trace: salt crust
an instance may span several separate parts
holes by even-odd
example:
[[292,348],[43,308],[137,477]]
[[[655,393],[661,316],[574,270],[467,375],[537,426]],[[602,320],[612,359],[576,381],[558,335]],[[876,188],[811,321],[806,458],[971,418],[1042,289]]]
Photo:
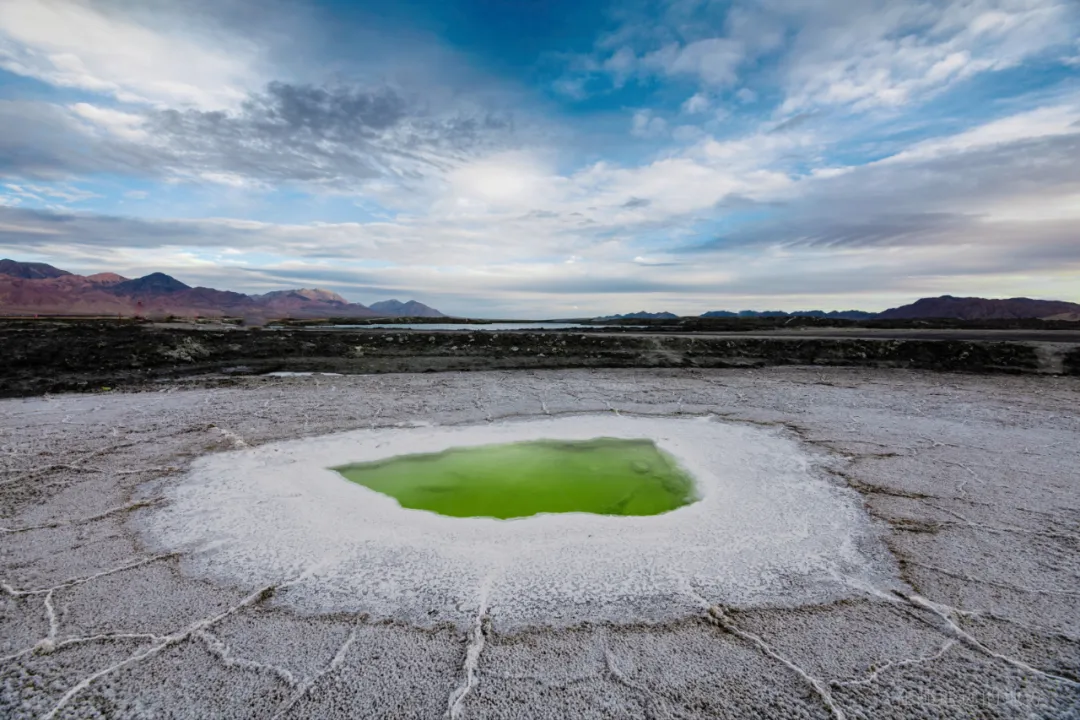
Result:
[[[141,521],[147,542],[161,551],[184,551],[184,572],[229,585],[285,584],[274,599],[304,613],[358,612],[423,626],[449,621],[464,627],[481,613],[500,627],[563,626],[585,622],[661,622],[700,612],[702,604],[789,606],[826,602],[859,594],[858,586],[897,587],[895,569],[857,495],[831,481],[799,443],[776,430],[701,418],[679,419],[584,415],[480,425],[362,430],[277,443],[199,458],[186,476],[168,490],[170,502]],[[660,516],[618,517],[581,513],[542,515],[521,519],[455,518],[400,507],[394,499],[344,479],[329,467],[453,447],[543,439],[583,440],[597,437],[648,438],[675,457],[697,480],[700,501]]]

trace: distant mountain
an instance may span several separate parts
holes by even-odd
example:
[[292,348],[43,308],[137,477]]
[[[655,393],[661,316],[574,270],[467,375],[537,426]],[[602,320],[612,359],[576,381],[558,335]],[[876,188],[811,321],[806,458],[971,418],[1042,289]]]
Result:
[[111,285],[110,291],[118,295],[169,294],[191,289],[191,287],[163,273],[156,272],[137,279],[127,280]]
[[37,263],[19,262],[8,259],[0,259],[0,274],[23,279],[41,279],[56,278],[72,274],[44,263]]
[[911,304],[887,310],[876,316],[880,319],[950,318],[970,320],[1042,318],[1067,317],[1080,314],[1080,304],[1060,301],[1037,300],[1025,298],[999,299],[989,299],[970,297],[955,297],[946,295],[935,298],[923,298]]
[[[828,319],[850,320],[944,318],[965,320],[1034,319],[1080,321],[1080,304],[1062,301],[1038,300],[1023,298],[1001,299],[988,299],[972,297],[955,297],[947,295],[935,298],[923,298],[911,304],[877,313],[855,310],[833,311],[809,310],[805,311],[745,310],[735,312],[723,310],[710,311],[702,314],[701,318],[747,318],[806,317]],[[658,313],[638,312],[624,315],[616,315],[594,319],[599,320],[638,319],[677,319],[676,315],[664,312]]]
[[876,313],[854,310],[847,310],[843,311],[796,311],[789,314],[791,316],[795,316],[814,317],[836,319],[859,320],[867,320],[876,317]]
[[342,304],[348,304],[348,301],[338,294],[331,291],[319,289],[297,289],[293,290],[275,291],[251,297],[261,299],[267,302],[274,302],[292,300],[301,300]]
[[128,279],[115,273],[107,272],[86,276],[85,277],[86,280],[97,285],[113,285],[127,281]]
[[652,313],[641,311],[639,312],[594,318],[596,320],[613,320],[636,319],[678,319],[679,316],[669,312],[662,312]]
[[404,317],[446,317],[443,313],[417,301],[411,300],[403,303],[395,299],[372,303],[369,308],[379,314]]
[[747,318],[772,317],[809,317],[835,319],[860,320],[873,319],[877,314],[858,310],[836,311],[823,311],[819,310],[801,311],[760,311],[744,310],[737,313],[728,311],[712,311],[704,313],[699,317],[710,318],[734,318],[738,317]]
[[84,277],[40,263],[22,263],[11,260],[0,260],[0,315],[111,315],[157,317],[173,316],[240,317],[255,321],[279,318],[366,318],[396,315],[442,317],[438,311],[415,301],[404,303],[389,301],[387,306],[375,311],[361,304],[350,303],[338,294],[322,289],[294,289],[251,295],[202,287],[192,287],[164,273],[156,272],[140,278],[128,279],[114,273],[102,273]]

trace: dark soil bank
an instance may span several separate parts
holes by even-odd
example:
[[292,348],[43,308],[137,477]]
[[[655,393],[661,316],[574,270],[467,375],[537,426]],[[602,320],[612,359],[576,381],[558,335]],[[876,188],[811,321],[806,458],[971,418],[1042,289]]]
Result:
[[611,334],[564,332],[519,332],[509,333],[370,330],[254,329],[201,329],[85,321],[65,323],[16,321],[0,325],[0,398],[66,391],[94,391],[103,388],[134,388],[170,378],[211,374],[230,376],[283,370],[352,373],[375,373],[526,368],[729,367],[780,365],[841,365],[895,367],[949,371],[1080,374],[1080,349],[1069,344],[880,338],[758,338],[718,335]]

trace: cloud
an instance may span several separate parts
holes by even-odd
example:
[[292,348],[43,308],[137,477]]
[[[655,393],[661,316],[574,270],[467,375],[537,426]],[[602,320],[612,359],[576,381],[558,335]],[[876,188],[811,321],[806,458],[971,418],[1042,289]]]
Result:
[[787,96],[781,110],[786,113],[813,106],[848,105],[857,110],[902,105],[938,92],[975,74],[1012,67],[1033,56],[1073,40],[1080,17],[1075,4],[1061,0],[972,0],[968,2],[873,2],[853,8],[847,3],[828,3],[812,14],[800,12],[794,0],[786,8],[787,19],[797,31],[784,61]]
[[[234,253],[215,261],[269,268],[266,256],[315,268],[326,262],[338,267],[339,292],[351,276],[363,286],[403,289],[420,286],[468,307],[485,295],[511,309],[527,296],[554,303],[559,293],[593,297],[623,298],[639,293],[688,298],[772,294],[802,306],[812,296],[851,292],[901,292],[930,287],[935,276],[943,292],[967,286],[978,277],[999,277],[1004,284],[1012,271],[1068,273],[1080,264],[1069,200],[1080,193],[1080,178],[1071,159],[1080,153],[1079,111],[1066,102],[919,144],[877,163],[809,173],[783,167],[791,153],[814,141],[796,126],[783,133],[762,132],[725,141],[707,138],[682,151],[634,168],[600,162],[563,176],[539,154],[500,151],[469,158],[442,176],[424,213],[377,222],[275,224],[222,219],[149,221],[81,213],[53,213],[8,207],[0,213],[0,246],[58,256],[114,255],[118,262],[151,262],[154,256],[182,258],[180,249],[214,257],[228,249]],[[336,111],[310,112],[285,113],[286,134],[318,131],[329,137],[377,136],[409,115],[379,111],[372,120],[335,121]],[[748,210],[761,218],[726,231],[706,248],[694,242],[695,226]],[[353,267],[357,257],[386,265],[383,269]],[[676,260],[662,250],[681,244],[691,246]],[[1055,220],[1032,222],[1030,217],[1044,217],[1056,207]],[[660,245],[643,240],[655,233],[664,238]],[[576,257],[571,277],[563,258]],[[252,116],[278,118],[276,112],[260,111]]]
[[258,50],[240,35],[220,36],[200,34],[185,26],[184,13],[160,13],[160,24],[172,26],[168,32],[136,22],[133,13],[109,12],[109,4],[75,0],[6,0],[0,4],[0,68],[55,85],[111,95],[125,102],[195,106],[203,108],[228,107],[242,100],[248,89],[258,84]]
[[639,61],[634,51],[627,47],[624,47],[619,49],[602,63],[602,69],[613,76],[615,86],[620,87],[626,82],[627,78],[633,75],[637,70]]
[[[583,77],[611,75],[619,87],[631,76],[695,79],[702,89],[725,87],[738,83],[745,70],[754,69],[764,57],[776,65],[768,73],[780,83],[785,96],[779,114],[790,115],[816,107],[845,106],[859,111],[918,102],[976,74],[1009,68],[1057,48],[1075,54],[1075,38],[1080,26],[1080,8],[1070,0],[968,0],[960,3],[941,0],[870,0],[854,4],[847,0],[826,0],[810,4],[802,0],[738,1],[730,3],[704,3],[693,0],[666,0],[641,11],[624,11],[622,25],[599,39],[592,54],[574,59],[562,80],[584,93]],[[736,98],[744,104],[756,100],[755,90],[742,87]]]
[[11,118],[0,143],[0,173],[38,177],[58,177],[80,173],[111,172],[240,186],[291,183],[337,191],[356,191],[366,180],[387,177],[408,181],[448,171],[480,153],[508,143],[515,132],[511,116],[474,107],[435,111],[389,87],[319,86],[272,83],[263,91],[252,95],[235,110],[166,109],[129,112],[79,102],[66,109],[47,104],[0,101],[0,119]]
[[99,197],[97,194],[65,184],[54,185],[22,184],[7,183],[3,186],[7,191],[15,196],[40,201],[44,199],[60,201],[66,203],[77,203],[94,198]]
[[145,119],[142,115],[94,105],[83,102],[70,105],[70,110],[80,118],[87,121],[92,125],[105,130],[108,134],[124,140],[139,143],[144,143],[151,140],[145,128]]
[[172,245],[212,246],[222,241],[222,235],[208,232],[211,222],[156,220],[149,220],[97,214],[35,209],[0,208],[0,242],[10,246],[21,246],[28,248],[58,241],[68,244],[90,247],[143,248],[159,248]]
[[[493,154],[463,165],[446,175],[448,196],[444,197],[441,207],[453,215],[467,215],[477,212],[486,213],[506,209],[512,212],[533,205],[538,199],[551,196],[550,192],[553,176],[540,160],[528,153],[516,152],[506,152]],[[556,214],[547,215],[542,212],[531,216],[535,218],[557,217]]]
[[641,110],[634,113],[632,120],[631,135],[640,138],[653,138],[662,136],[666,134],[668,129],[668,124],[663,118],[654,116],[652,112],[648,110]]
[[79,114],[67,108],[44,102],[13,100],[0,100],[0,173],[0,177],[46,180],[68,179],[74,176],[108,173],[147,175],[157,175],[159,166],[164,160],[162,153],[133,143],[124,134],[110,131],[99,133],[98,128],[83,121]]
[[690,97],[682,104],[681,111],[686,114],[699,114],[708,110],[711,104],[708,98],[705,94],[699,92]]
[[993,148],[1020,141],[1060,136],[1080,134],[1080,104],[1063,104],[1048,106],[1009,116],[977,126],[967,131],[952,135],[918,142],[901,152],[882,161],[888,163],[907,162],[932,159],[960,153]]
[[753,103],[757,100],[758,96],[756,92],[748,88],[744,87],[739,89],[736,93],[736,98],[740,103],[747,104]]
[[737,68],[744,59],[746,51],[744,45],[740,41],[727,38],[709,38],[682,45],[675,42],[641,57],[640,64],[642,68],[668,76],[687,75],[698,78],[704,85],[723,86],[734,84],[737,78]]
[[768,132],[774,134],[786,132],[796,129],[804,125],[817,114],[813,112],[803,112],[786,119],[779,123]]
[[[1051,108],[1021,114],[948,137],[918,145],[884,160],[841,172],[808,176],[798,185],[800,192],[780,212],[762,223],[732,230],[703,246],[722,253],[737,248],[777,249],[783,252],[834,252],[839,263],[846,252],[874,251],[890,261],[918,266],[902,270],[919,274],[1006,273],[1020,269],[1050,271],[1067,262],[1080,271],[1080,246],[1075,239],[1075,227],[1080,218],[1080,168],[1070,159],[1080,154],[1080,128],[1070,128],[1070,116],[1060,109]],[[917,253],[933,251],[939,255],[932,264]],[[952,258],[952,267],[946,267],[939,256],[943,252]],[[692,253],[702,250],[702,246],[687,249]]]

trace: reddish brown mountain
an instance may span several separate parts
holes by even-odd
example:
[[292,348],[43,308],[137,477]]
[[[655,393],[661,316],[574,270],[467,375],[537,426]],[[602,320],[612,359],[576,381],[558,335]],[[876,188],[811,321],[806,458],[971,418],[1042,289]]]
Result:
[[105,272],[87,276],[86,275],[86,280],[97,285],[114,285],[127,280],[128,279],[115,273]]
[[1042,318],[1047,319],[1057,316],[1066,316],[1080,314],[1080,304],[1061,301],[1038,300],[1025,298],[999,299],[988,299],[972,297],[955,297],[947,295],[935,298],[925,298],[908,305],[887,310],[876,316],[881,319],[948,318],[970,320]]
[[[154,273],[137,279],[127,279],[114,273],[103,273],[83,277],[40,263],[22,263],[0,259],[0,315],[112,315],[158,317],[170,316],[239,317],[254,320],[277,318],[321,318],[328,317],[361,318],[396,316],[403,313],[374,310],[363,305],[349,302],[336,293],[318,289],[300,289],[271,292],[263,295],[250,295],[201,287],[191,287],[163,273]],[[412,300],[407,308],[440,316],[439,312]]]
[[8,259],[0,259],[0,274],[25,279],[43,279],[61,277],[72,274],[44,263],[31,263],[19,262]]

